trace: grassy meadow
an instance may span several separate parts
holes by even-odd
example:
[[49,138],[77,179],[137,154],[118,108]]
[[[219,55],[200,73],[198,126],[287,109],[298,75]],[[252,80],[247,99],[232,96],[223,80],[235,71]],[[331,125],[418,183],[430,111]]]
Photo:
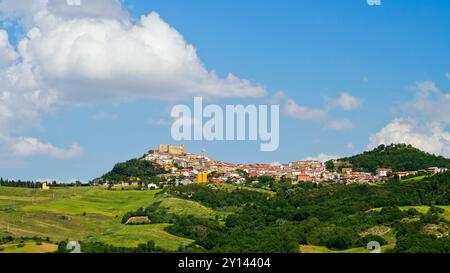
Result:
[[[217,219],[222,225],[228,214],[239,211],[239,207],[230,206],[217,209],[212,209],[195,201],[178,198],[158,190],[152,191],[126,190],[108,190],[98,187],[53,188],[47,191],[36,189],[0,187],[0,238],[11,236],[17,239],[10,242],[0,243],[0,253],[42,253],[55,252],[57,248],[57,243],[64,240],[75,241],[100,242],[117,247],[133,248],[152,240],[159,247],[166,251],[177,251],[179,247],[191,244],[193,240],[173,235],[167,231],[170,223],[139,225],[125,225],[120,222],[125,214],[154,204],[165,209],[171,214],[183,216],[192,215],[198,218]],[[390,227],[381,225],[370,228],[359,235],[377,235],[386,239],[387,245],[382,247],[382,252],[396,246],[395,231]],[[353,248],[341,251],[322,246],[308,245],[299,245],[299,251],[303,253],[370,253],[366,248]],[[425,206],[402,206],[401,210],[415,209],[422,214],[426,214],[431,207]],[[443,217],[450,222],[450,206],[437,206],[445,210]],[[223,189],[233,191],[239,187],[230,185],[217,185]],[[429,225],[427,228],[432,232],[440,226]],[[39,243],[33,240],[33,236],[46,240]],[[267,192],[262,189],[252,189],[261,192]],[[375,211],[382,210],[375,207]]]
[[[153,240],[157,245],[165,250],[171,251],[176,250],[179,246],[189,244],[191,240],[172,235],[164,230],[169,224],[154,224],[139,226],[125,226],[120,223],[121,219],[126,212],[133,211],[151,204],[157,200],[162,202],[162,206],[169,208],[172,213],[200,215],[215,216],[215,212],[192,201],[170,198],[155,198],[159,191],[110,191],[97,187],[57,188],[46,191],[35,189],[0,187],[0,237],[9,236],[16,238],[24,237],[29,238],[33,237],[48,238],[53,242],[65,240],[94,240],[110,244],[115,246],[130,247]],[[27,242],[23,246],[15,243],[0,245],[0,250],[7,252],[43,253],[57,250],[49,244],[37,245],[33,242]]]
[[172,251],[176,251],[182,245],[186,245],[190,244],[194,241],[192,240],[175,236],[165,231],[165,229],[171,225],[169,224],[151,224],[149,225],[116,225],[101,235],[95,238],[96,241],[102,242],[110,245],[122,247],[136,247],[140,244],[144,244],[150,241],[154,241],[156,245],[165,250]]
[[[345,250],[339,251],[341,250],[332,250],[324,246],[303,245],[301,245],[300,248],[300,252],[303,253],[352,253],[356,253],[354,254],[361,253],[371,253],[371,250],[369,250],[365,248],[353,248]],[[391,245],[381,246],[381,251],[382,253],[389,249],[394,247]]]
[[37,244],[36,242],[27,242],[23,243],[19,243],[7,244],[2,245],[0,249],[0,253],[31,253],[29,254],[36,253],[51,253],[56,251],[58,247],[56,244],[48,243]]
[[[422,214],[426,214],[429,211],[430,207],[431,206],[401,206],[398,208],[404,211],[411,209],[415,209],[416,210],[420,213]],[[435,207],[438,207],[444,210],[443,217],[445,220],[450,221],[450,206],[439,206],[439,205]],[[379,211],[382,209],[380,208],[376,208],[374,209],[369,210],[371,211]]]

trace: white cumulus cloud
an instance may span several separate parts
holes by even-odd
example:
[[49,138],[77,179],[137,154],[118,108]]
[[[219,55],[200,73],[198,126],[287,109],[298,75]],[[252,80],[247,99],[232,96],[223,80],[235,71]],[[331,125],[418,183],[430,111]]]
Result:
[[[240,78],[231,73],[225,76],[219,76],[213,71],[207,69],[200,59],[194,46],[188,43],[180,33],[161,18],[158,14],[153,12],[136,20],[131,19],[120,0],[2,0],[0,4],[0,19],[3,23],[12,22],[19,22],[26,32],[16,45],[11,45],[6,31],[0,29],[0,130],[4,135],[38,126],[42,112],[57,110],[62,107],[90,104],[98,102],[120,102],[138,99],[150,99],[177,100],[194,96],[230,98],[262,97],[266,95],[265,88],[248,80]],[[54,157],[67,151],[36,143],[40,151]],[[69,154],[77,152],[75,145],[68,150]]]
[[339,94],[338,98],[337,98],[331,102],[332,106],[340,108],[346,111],[354,110],[355,109],[361,107],[362,103],[362,100],[351,95],[346,92],[344,92]]
[[129,15],[122,7],[121,0],[31,0],[2,0],[0,3],[0,18],[4,20],[18,19],[28,27],[34,26],[37,20],[41,20],[44,16],[48,16],[47,11],[57,16],[69,19],[78,18],[103,19],[115,19],[125,21],[129,20]]
[[29,64],[35,77],[39,79],[39,86],[43,91],[52,90],[57,92],[60,104],[88,103],[99,100],[123,100],[139,98],[177,99],[199,95],[209,97],[260,97],[266,95],[266,90],[261,86],[240,78],[230,73],[225,77],[221,77],[214,72],[207,70],[197,54],[195,47],[187,42],[181,34],[162,19],[158,14],[153,12],[134,22],[126,17],[119,1],[109,0],[98,0],[82,1],[80,6],[69,6],[64,0],[42,1],[29,6],[22,1],[2,1],[0,12],[5,16],[27,18],[27,36],[18,43],[19,53],[23,64]]
[[398,107],[398,117],[394,119],[377,133],[373,134],[370,138],[368,148],[370,149],[382,144],[396,144],[401,143],[410,144],[429,153],[450,157],[450,133],[447,128],[450,124],[450,94],[442,91],[438,88],[434,82],[418,82],[414,87],[417,93],[414,99],[406,102]]
[[334,107],[314,108],[305,106],[298,104],[295,100],[288,98],[284,92],[280,91],[271,97],[270,101],[273,103],[278,103],[283,105],[283,110],[285,114],[289,117],[294,118],[301,121],[313,121],[321,123],[325,128],[336,130],[342,130],[349,129],[353,128],[353,122],[347,119],[337,119],[330,117],[330,112]]
[[329,155],[324,153],[320,153],[320,154],[314,157],[308,157],[304,159],[307,160],[315,160],[319,161],[324,162],[335,159],[338,159],[339,157],[340,156],[333,155]]
[[8,37],[9,39],[9,36],[7,32],[3,30],[0,29],[0,68],[6,67],[10,65],[15,61],[17,60],[18,56],[18,55],[15,50],[9,42]]
[[15,137],[0,136],[0,141],[7,144],[11,154],[15,157],[24,158],[36,156],[47,156],[52,157],[58,159],[65,160],[74,158],[82,156],[84,152],[82,148],[75,142],[66,149],[60,148],[53,145],[49,143],[44,143],[34,138],[19,137],[15,138]]
[[434,154],[450,157],[450,132],[446,131],[440,124],[433,124],[429,126],[422,126],[413,120],[403,119],[395,119],[378,132],[370,137],[370,142],[367,148],[371,149],[383,144],[387,145],[392,144],[397,144],[402,143],[409,144],[424,151]]
[[291,117],[294,117],[300,120],[322,120],[326,119],[327,115],[326,111],[321,109],[316,109],[303,106],[302,106],[298,104],[294,101],[295,100],[289,99],[286,104],[284,109],[286,114]]
[[20,47],[24,62],[32,63],[43,80],[44,85],[60,91],[60,99],[65,102],[80,103],[98,100],[118,100],[142,98],[178,99],[197,95],[209,97],[260,97],[266,94],[265,89],[246,80],[241,79],[231,74],[223,78],[207,70],[200,60],[194,47],[186,42],[181,34],[160,18],[158,14],[152,13],[147,16],[143,16],[139,22],[133,25],[126,25],[116,20],[98,20],[78,19],[66,20],[58,18],[56,23],[49,26],[33,28],[26,39],[22,41]]

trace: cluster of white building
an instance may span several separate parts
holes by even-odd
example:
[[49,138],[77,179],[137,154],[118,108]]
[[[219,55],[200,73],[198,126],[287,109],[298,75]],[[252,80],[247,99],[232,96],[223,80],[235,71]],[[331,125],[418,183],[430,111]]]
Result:
[[384,168],[380,168],[376,170],[376,174],[354,171],[350,168],[342,168],[340,172],[332,172],[327,170],[324,163],[316,160],[305,160],[283,164],[232,164],[222,162],[209,158],[204,151],[201,155],[187,153],[184,146],[178,146],[160,145],[158,150],[152,152],[145,156],[145,160],[153,162],[154,166],[160,168],[164,168],[168,173],[159,176],[165,180],[179,184],[204,183],[207,175],[207,182],[220,183],[224,183],[229,182],[238,184],[250,181],[256,181],[263,176],[270,176],[276,181],[286,178],[294,182],[331,182],[348,184],[349,183],[358,183],[362,184],[379,182],[384,181],[390,176],[395,175],[401,179],[406,176],[415,175],[422,171],[434,174],[447,171],[447,169],[435,167],[430,168],[426,170],[394,172],[390,169]]

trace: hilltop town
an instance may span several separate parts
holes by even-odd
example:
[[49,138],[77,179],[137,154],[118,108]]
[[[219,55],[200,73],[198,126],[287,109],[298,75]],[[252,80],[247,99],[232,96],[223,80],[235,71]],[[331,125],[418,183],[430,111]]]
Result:
[[449,252],[450,208],[449,196],[450,160],[423,152],[409,145],[398,144],[380,147],[351,157],[325,162],[305,160],[283,164],[231,164],[212,159],[205,151],[200,154],[189,153],[185,146],[160,145],[143,156],[115,164],[112,170],[89,184],[64,184],[27,181],[12,181],[0,179],[0,252],[67,252],[71,240],[79,241],[83,253],[153,253],[158,252],[205,253],[369,253],[365,246],[372,241],[380,242],[381,252],[407,253],[436,252]]
[[[209,183],[230,183],[237,184],[252,183],[256,184],[263,180],[270,180],[275,181],[288,180],[294,184],[301,182],[322,183],[358,184],[381,183],[393,177],[401,179],[422,174],[434,174],[446,172],[448,168],[434,167],[429,167],[425,169],[396,171],[379,165],[374,172],[357,171],[353,169],[349,163],[336,160],[325,162],[314,160],[302,160],[283,164],[279,163],[269,164],[235,164],[223,162],[209,157],[204,150],[201,155],[189,153],[184,145],[177,146],[161,144],[156,150],[152,150],[141,159],[152,164],[153,168],[166,171],[157,175],[162,183],[181,185]],[[120,186],[129,186],[141,184],[139,178],[131,177],[129,181],[123,181]],[[148,188],[157,188],[161,185],[149,183]],[[103,181],[107,186],[109,181]]]

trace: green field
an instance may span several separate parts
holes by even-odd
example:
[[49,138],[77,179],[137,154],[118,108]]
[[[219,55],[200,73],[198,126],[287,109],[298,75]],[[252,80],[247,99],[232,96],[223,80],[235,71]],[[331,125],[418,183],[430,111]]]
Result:
[[59,241],[67,239],[74,240],[81,240],[87,236],[101,232],[108,229],[112,224],[116,222],[115,219],[99,215],[81,216],[68,216],[63,214],[59,214],[46,212],[28,212],[14,211],[12,212],[0,212],[0,235],[4,236],[9,235],[16,237],[32,237],[37,236],[41,238],[46,238],[48,237],[55,241]]
[[400,181],[405,182],[420,181],[428,177],[431,177],[427,175],[423,175],[421,176],[417,176],[410,178],[403,179]]
[[38,245],[34,242],[26,242],[22,244],[22,246],[19,244],[5,244],[0,246],[1,249],[3,249],[0,253],[51,253],[56,251],[57,249],[57,245],[48,243],[43,243],[40,245]]
[[20,211],[43,212],[64,213],[74,215],[80,215],[84,213],[89,214],[94,214],[106,216],[120,216],[127,212],[147,206],[154,200],[155,195],[159,191],[109,191],[98,188],[93,188],[89,190],[67,198],[59,198],[46,202],[42,202],[36,205],[25,206],[19,209]]
[[[193,240],[176,236],[168,232],[169,223],[141,225],[124,225],[120,222],[125,214],[153,204],[165,209],[172,214],[183,216],[190,215],[201,218],[218,219],[222,225],[228,214],[238,211],[239,207],[225,207],[220,210],[215,210],[193,201],[174,197],[166,193],[162,195],[161,191],[140,191],[136,190],[122,191],[111,191],[98,187],[58,188],[47,191],[36,189],[29,189],[0,187],[0,237],[11,236],[15,238],[25,237],[23,245],[19,245],[20,239],[0,246],[0,252],[11,252],[34,253],[55,252],[56,243],[64,240],[77,241],[101,242],[118,247],[133,247],[153,241],[158,246],[166,251],[176,251],[182,246],[192,244]],[[385,226],[375,226],[360,233],[361,237],[370,234],[381,236],[387,241],[387,245],[382,247],[382,251],[395,246],[396,242],[394,228]],[[371,252],[363,247],[341,251],[329,249],[323,246],[303,245],[298,248],[303,253],[366,253]],[[413,208],[422,213],[426,213],[430,207],[426,206],[405,206],[399,208],[405,210]],[[32,241],[31,237],[48,238],[51,242],[38,245]],[[445,210],[443,216],[450,221],[450,206],[437,206]],[[231,191],[237,189],[237,186],[223,185],[216,185]],[[255,191],[273,194],[265,190],[258,189]]]
[[182,215],[193,215],[199,217],[213,217],[217,214],[213,210],[200,204],[199,203],[187,200],[175,198],[163,198],[160,206],[167,209],[171,213]]
[[171,225],[169,224],[151,224],[149,225],[117,225],[103,234],[96,237],[95,240],[101,242],[115,246],[126,247],[136,247],[140,244],[144,244],[150,241],[154,241],[156,245],[166,250],[173,251],[178,250],[180,246],[192,244],[193,240],[183,238],[170,234],[164,230]]
[[[411,209],[415,209],[420,213],[425,214],[429,211],[430,207],[431,206],[402,206],[398,209],[405,210]],[[444,211],[443,216],[445,220],[450,221],[450,206],[435,206],[444,209]],[[374,208],[369,211],[379,211],[382,209],[380,208]]]
[[222,220],[233,211],[217,211],[202,205],[196,202],[188,200],[176,198],[166,197],[161,200],[160,206],[168,210],[170,213],[180,215],[192,215],[199,218],[213,218],[217,217]]
[[[415,209],[419,212],[424,214],[428,212],[430,208],[429,206],[402,206],[404,207],[400,207],[400,209],[405,210],[411,209],[411,208]],[[435,206],[444,210],[443,217],[448,221],[450,221],[450,206]]]
[[[120,222],[124,214],[147,206],[158,200],[164,206],[169,208],[171,213],[215,216],[215,212],[192,201],[162,197],[156,198],[158,191],[109,191],[99,187],[67,188],[58,188],[47,191],[36,189],[14,188],[0,187],[0,236],[31,237],[49,238],[54,242],[65,240],[97,240],[117,246],[130,247],[153,240],[157,245],[166,250],[172,251],[193,241],[172,235],[164,230],[169,224],[138,226],[124,226]],[[7,252],[41,252],[43,246],[37,246],[30,242],[23,247],[15,249],[14,244],[2,246]]]
[[[386,250],[394,248],[396,243],[395,232],[393,229],[385,226],[375,226],[365,231],[360,233],[361,236],[374,235],[380,236],[386,240],[387,244],[381,247],[381,252],[385,252]],[[301,253],[369,253],[372,251],[363,247],[353,248],[345,250],[333,250],[328,248],[324,246],[304,245],[300,245],[300,249]]]
[[[358,248],[354,248],[345,250],[331,250],[324,246],[301,245],[300,245],[300,252],[303,253],[355,253],[353,254],[362,253],[371,253],[371,251],[366,249],[362,247]],[[381,246],[381,251],[382,253],[389,249],[395,247],[392,245]]]
[[241,186],[230,184],[216,184],[215,187],[229,191],[234,191],[238,189],[242,189],[245,190],[258,192],[274,196],[276,193],[272,191],[260,188],[256,188],[245,186]]

